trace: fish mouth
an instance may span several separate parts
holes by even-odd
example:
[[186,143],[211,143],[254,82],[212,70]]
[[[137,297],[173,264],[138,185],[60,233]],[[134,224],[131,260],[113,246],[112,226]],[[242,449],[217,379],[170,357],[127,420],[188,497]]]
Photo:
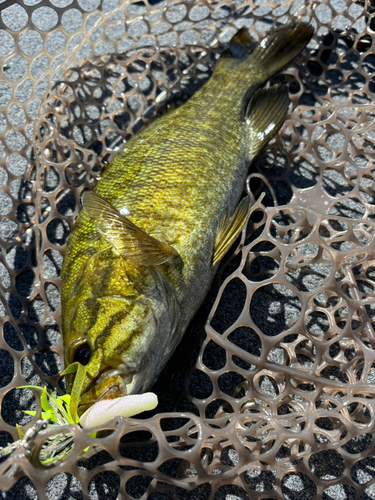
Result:
[[111,369],[107,369],[98,374],[90,383],[80,397],[78,404],[78,416],[82,415],[88,408],[97,402],[102,400],[113,399],[127,395],[127,386],[132,383],[133,375],[131,374],[125,374],[118,370]]

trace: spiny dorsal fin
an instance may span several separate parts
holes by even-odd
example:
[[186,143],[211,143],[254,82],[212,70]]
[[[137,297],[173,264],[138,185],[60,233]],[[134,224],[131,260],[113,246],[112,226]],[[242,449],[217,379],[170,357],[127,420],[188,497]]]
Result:
[[178,252],[170,246],[154,238],[133,223],[126,217],[122,215],[108,202],[96,193],[86,191],[83,195],[82,199],[83,207],[88,214],[92,219],[97,229],[103,236],[115,249],[122,256],[129,259],[138,264],[149,266],[162,264],[178,256]]
[[228,223],[227,224],[229,212],[228,209],[224,215],[223,220],[219,222],[219,227],[215,243],[212,266],[215,267],[225,255],[237,237],[244,224],[250,209],[251,199],[249,195],[242,200]]
[[226,231],[230,215],[230,207],[228,206],[224,214],[220,219],[217,234],[215,244],[215,249],[218,242],[222,240],[225,231]]
[[[266,193],[263,193],[258,199],[254,205],[250,208],[251,204],[251,199],[250,194],[241,201],[226,227],[223,227],[223,220],[220,222],[214,249],[213,261],[212,266],[215,267],[225,255],[241,231],[247,219],[250,215],[261,207],[261,203]],[[224,215],[223,219],[228,220],[228,211],[226,211]]]
[[249,159],[253,159],[265,145],[278,131],[285,120],[289,104],[288,92],[285,86],[275,86],[268,89],[261,89],[255,92],[251,100],[245,113],[245,119],[250,129]]

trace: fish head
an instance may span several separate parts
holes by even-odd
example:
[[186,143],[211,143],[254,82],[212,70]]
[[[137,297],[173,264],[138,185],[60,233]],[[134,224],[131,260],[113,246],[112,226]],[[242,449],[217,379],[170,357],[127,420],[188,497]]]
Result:
[[[131,394],[134,376],[141,371],[142,366],[136,355],[136,345],[144,335],[148,336],[150,329],[156,330],[154,325],[147,325],[147,320],[150,316],[150,307],[147,301],[142,302],[131,300],[119,296],[95,298],[77,305],[76,318],[69,333],[65,335],[66,342],[65,353],[65,365],[78,362],[85,366],[86,372],[81,391],[79,406],[82,411],[99,400],[118,397]],[[94,322],[89,329],[85,331],[85,322],[80,320],[81,316],[81,309],[92,309],[96,310]],[[68,393],[72,390],[74,376],[68,379]]]
[[[65,350],[65,362],[66,366],[77,361],[81,364],[85,366],[85,374],[81,389],[79,400],[78,411],[79,415],[89,407],[99,400],[116,398],[127,394],[126,387],[126,383],[132,381],[130,375],[126,378],[126,374],[116,368],[116,361],[113,356],[109,355],[105,356],[102,348],[95,347],[95,343],[84,337],[79,337],[70,342]],[[75,374],[67,375],[67,393],[72,392]]]
[[[66,366],[77,361],[86,366],[86,373],[79,401],[78,415],[82,413],[99,400],[116,398],[127,395],[144,393],[150,389],[178,341],[174,335],[179,317],[179,310],[171,293],[166,294],[165,285],[161,280],[148,280],[146,292],[140,293],[103,295],[101,290],[92,291],[83,301],[81,296],[76,300],[68,331],[65,325],[64,340]],[[71,392],[74,378],[68,376],[68,392]]]

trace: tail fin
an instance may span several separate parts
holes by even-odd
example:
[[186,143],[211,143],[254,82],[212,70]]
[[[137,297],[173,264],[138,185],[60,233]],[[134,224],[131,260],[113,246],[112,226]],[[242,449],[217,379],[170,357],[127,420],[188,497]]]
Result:
[[257,46],[251,55],[251,61],[252,65],[259,66],[265,80],[280,70],[297,56],[304,48],[310,40],[314,31],[312,27],[306,24],[298,22],[276,29],[273,33],[265,37]]

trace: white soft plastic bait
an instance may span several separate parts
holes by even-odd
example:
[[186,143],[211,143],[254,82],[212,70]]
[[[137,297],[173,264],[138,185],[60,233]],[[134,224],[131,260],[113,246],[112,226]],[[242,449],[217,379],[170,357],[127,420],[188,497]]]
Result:
[[130,417],[149,410],[156,408],[158,401],[156,394],[150,392],[138,395],[131,395],[109,400],[105,400],[97,402],[82,415],[79,421],[80,425],[85,428],[91,428],[102,424],[117,416]]

